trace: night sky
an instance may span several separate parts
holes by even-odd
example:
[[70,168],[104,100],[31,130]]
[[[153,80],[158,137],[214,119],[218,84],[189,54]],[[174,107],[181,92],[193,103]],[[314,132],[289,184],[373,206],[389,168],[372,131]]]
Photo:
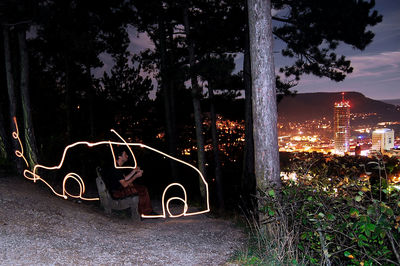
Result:
[[[376,0],[375,8],[379,13],[383,15],[383,21],[370,29],[376,34],[373,41],[364,51],[354,50],[349,45],[340,47],[337,54],[342,54],[351,60],[354,71],[342,82],[337,83],[326,78],[320,78],[309,76],[303,76],[298,86],[293,88],[299,92],[327,92],[350,91],[356,91],[361,93],[370,98],[379,100],[384,99],[400,99],[400,0]],[[279,65],[280,59],[276,57],[276,64]]]
[[[354,69],[352,74],[348,75],[344,81],[340,82],[336,82],[332,81],[327,78],[320,78],[309,75],[303,75],[298,85],[292,88],[299,93],[310,92],[331,92],[356,91],[361,93],[370,98],[378,100],[387,99],[400,99],[400,0],[376,0],[375,8],[383,17],[383,22],[369,29],[376,34],[372,43],[368,45],[364,51],[353,49],[351,46],[342,44],[336,51],[337,55],[345,55],[347,59],[351,60]],[[147,48],[154,47],[150,39],[144,34],[138,34],[134,28],[130,28],[131,48],[132,53],[136,53]],[[275,65],[278,73],[278,68],[288,63],[287,59],[280,56],[279,44],[277,42],[275,56]],[[113,63],[107,55],[103,55],[103,60],[105,64],[103,68],[96,71],[99,74],[110,68]],[[243,60],[243,56],[240,54],[236,56],[237,71],[242,70]]]

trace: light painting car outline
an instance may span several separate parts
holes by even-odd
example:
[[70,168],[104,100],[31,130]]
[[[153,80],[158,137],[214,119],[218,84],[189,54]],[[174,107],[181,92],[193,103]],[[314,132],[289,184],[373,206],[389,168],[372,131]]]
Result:
[[[71,149],[79,145],[85,145],[88,147],[93,147],[101,145],[107,145],[110,147],[114,162],[114,168],[135,169],[137,166],[136,158],[130,146],[134,146],[147,149],[160,154],[172,160],[174,160],[191,168],[198,174],[205,187],[206,197],[206,209],[201,211],[193,212],[188,212],[189,207],[187,203],[187,194],[184,186],[179,183],[171,183],[164,189],[161,202],[162,206],[162,214],[158,215],[142,215],[143,218],[166,218],[168,213],[169,217],[174,218],[184,216],[191,216],[205,213],[210,211],[209,202],[209,191],[208,184],[199,169],[188,163],[165,153],[154,148],[141,143],[127,143],[114,129],[110,130],[121,139],[121,142],[109,141],[111,140],[95,142],[80,141],[69,145],[64,148],[63,154],[59,164],[55,166],[50,167],[38,164],[33,167],[33,171],[25,169],[23,173],[24,177],[36,183],[37,180],[41,181],[49,187],[55,195],[67,199],[68,197],[77,198],[90,201],[99,200],[99,198],[86,198],[82,195],[85,193],[85,184],[82,178],[77,174],[72,172],[65,175],[63,179],[63,192],[61,193],[56,192],[52,186],[37,174],[39,169],[53,170],[61,168],[63,164],[69,149]],[[113,145],[126,146],[131,154],[134,161],[134,166],[117,166]],[[18,140],[21,151],[15,151],[16,156],[22,158],[29,169],[29,165],[24,155],[23,147],[19,137],[19,133],[16,119],[14,119],[16,130],[12,135],[14,139]],[[178,214],[172,214],[169,209],[169,203],[174,200],[181,201],[184,205],[182,213]],[[79,195],[74,195],[68,192],[66,188],[66,184],[69,179],[75,180],[79,186]],[[166,201],[165,195],[171,187],[179,187],[182,191],[185,198],[177,197],[171,197]]]

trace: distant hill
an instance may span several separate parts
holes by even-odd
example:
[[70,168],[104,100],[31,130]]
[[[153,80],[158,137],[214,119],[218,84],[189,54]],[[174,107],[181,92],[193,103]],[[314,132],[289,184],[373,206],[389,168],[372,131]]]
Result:
[[385,100],[380,100],[383,102],[391,104],[400,106],[400,99],[389,99]]
[[[324,117],[331,120],[333,119],[333,109],[334,103],[340,101],[342,97],[341,93],[325,93],[319,92],[317,93],[306,93],[298,94],[292,97],[286,97],[279,103],[278,108],[279,118],[288,120],[289,121],[302,121],[316,119]],[[400,121],[400,112],[399,107],[397,110],[395,105],[371,99],[366,97],[362,94],[357,92],[346,92],[344,98],[350,102],[351,108],[351,113],[378,113],[370,122],[391,121]]]

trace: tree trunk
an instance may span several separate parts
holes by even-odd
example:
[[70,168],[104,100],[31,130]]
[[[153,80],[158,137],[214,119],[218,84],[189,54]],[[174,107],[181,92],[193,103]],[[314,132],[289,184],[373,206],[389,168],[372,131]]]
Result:
[[[194,49],[193,44],[190,37],[190,27],[188,15],[188,9],[186,5],[183,11],[184,27],[186,34],[189,56],[190,76],[191,80],[192,92],[192,99],[194,111],[195,126],[196,132],[197,149],[198,157],[198,166],[200,171],[206,179],[205,156],[204,143],[204,139],[202,130],[202,126],[200,98],[201,92],[197,80],[197,76],[194,72],[195,59],[194,54]],[[200,194],[203,200],[206,198],[205,186],[200,185],[200,190]],[[200,184],[203,182],[200,179]]]
[[71,86],[70,77],[71,73],[69,63],[67,58],[65,56],[64,60],[65,66],[65,87],[66,91],[65,98],[65,107],[66,119],[65,123],[66,127],[65,131],[66,143],[70,143],[71,141],[72,133],[72,121],[71,102],[72,102],[71,97]]
[[[15,127],[13,118],[17,116],[17,101],[15,93],[14,76],[13,78],[11,59],[9,32],[7,27],[3,25],[3,37],[4,45],[5,61],[5,65],[7,84],[9,104],[9,112],[10,128],[13,132],[15,129]],[[23,165],[21,160],[15,156],[11,156],[13,162],[15,166],[18,173],[22,173],[23,169]],[[20,150],[19,144],[17,140],[12,139],[12,144],[11,146],[13,151]]]
[[248,0],[250,43],[251,68],[252,78],[253,106],[254,148],[255,146],[255,171],[257,187],[264,192],[266,188],[272,185],[280,188],[281,184],[279,166],[279,155],[277,129],[277,111],[275,81],[275,75],[273,57],[273,44],[271,14],[271,0]]
[[219,157],[219,147],[217,130],[216,125],[217,121],[216,120],[216,114],[214,102],[214,95],[213,86],[211,82],[209,82],[208,90],[209,92],[210,103],[211,123],[212,142],[213,146],[213,151],[215,167],[215,173],[217,193],[218,206],[220,210],[223,210],[225,206],[224,205],[224,196],[223,191],[222,176],[221,165]]
[[5,160],[5,161],[9,160],[9,155],[11,152],[9,153],[9,137],[8,139],[9,134],[6,134],[5,124],[5,120],[3,114],[3,109],[0,102],[0,159]]
[[[255,200],[254,196],[256,191],[256,180],[254,170],[254,148],[253,127],[252,104],[252,95],[250,51],[249,34],[249,29],[247,23],[245,33],[245,47],[244,51],[243,72],[245,92],[245,144],[244,151],[243,168],[241,185],[242,191],[242,197],[245,209],[252,211],[255,209],[254,200]],[[246,3],[246,15],[248,18],[247,5],[247,0]]]
[[22,106],[24,131],[25,145],[25,149],[26,157],[28,161],[31,168],[32,169],[37,162],[37,148],[36,141],[32,119],[30,99],[28,85],[29,87],[29,65],[28,52],[26,44],[26,33],[25,29],[20,29],[18,32],[18,39],[20,55],[20,66],[21,76],[20,74],[21,100]]
[[[163,94],[165,115],[166,123],[166,137],[168,144],[168,150],[170,155],[176,157],[177,151],[176,130],[173,129],[176,127],[173,109],[174,109],[173,100],[172,89],[170,85],[169,85],[167,72],[168,70],[167,54],[166,41],[166,32],[164,18],[160,14],[159,21],[159,33],[160,51],[161,57],[160,62],[161,86]],[[169,160],[170,162],[171,173],[173,180],[178,181],[178,173],[175,161],[173,160]]]
[[[170,106],[169,110],[171,114],[171,135],[173,136],[171,139],[171,144],[176,155],[177,155],[178,149],[178,132],[176,128],[177,124],[176,119],[176,107],[175,88],[177,88],[176,83],[173,78],[169,78],[168,88],[168,92],[169,106]],[[171,41],[169,42],[171,49],[171,50],[175,48],[175,45],[173,44],[174,34],[174,30],[171,24],[165,33],[169,33],[169,38]],[[175,60],[172,58],[173,54],[172,52],[170,54],[166,53],[167,57],[166,56],[167,62],[166,66],[168,66]],[[177,168],[177,170],[177,175],[179,172]],[[167,72],[168,75],[171,72]]]
[[[179,139],[178,133],[177,126],[176,105],[175,88],[177,88],[176,83],[173,78],[170,78],[169,81],[168,91],[169,101],[170,108],[169,108],[171,120],[171,135],[173,136],[171,139],[171,144],[176,155],[177,155],[178,149],[178,137]],[[173,37],[174,30],[172,26],[170,25],[167,31],[168,34],[169,32],[169,39],[171,40],[170,45],[171,50],[175,48],[175,46],[172,42],[173,42],[174,36]],[[172,52],[168,54],[167,55],[167,66],[168,66],[173,62],[174,62],[173,54]],[[178,176],[179,172],[178,168],[177,167],[176,172]],[[168,71],[167,74],[169,73]]]
[[96,133],[94,109],[95,107],[94,103],[95,99],[95,90],[94,92],[92,77],[90,67],[88,63],[86,66],[86,71],[88,82],[88,90],[89,88],[88,95],[88,107],[89,105],[88,115],[90,135],[91,139],[95,138]]

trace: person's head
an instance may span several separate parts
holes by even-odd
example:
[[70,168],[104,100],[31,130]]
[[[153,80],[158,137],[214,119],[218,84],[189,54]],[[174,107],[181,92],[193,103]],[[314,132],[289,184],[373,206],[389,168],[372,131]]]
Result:
[[115,150],[115,152],[116,160],[119,165],[123,165],[128,159],[129,158],[128,153],[125,147],[117,147]]

